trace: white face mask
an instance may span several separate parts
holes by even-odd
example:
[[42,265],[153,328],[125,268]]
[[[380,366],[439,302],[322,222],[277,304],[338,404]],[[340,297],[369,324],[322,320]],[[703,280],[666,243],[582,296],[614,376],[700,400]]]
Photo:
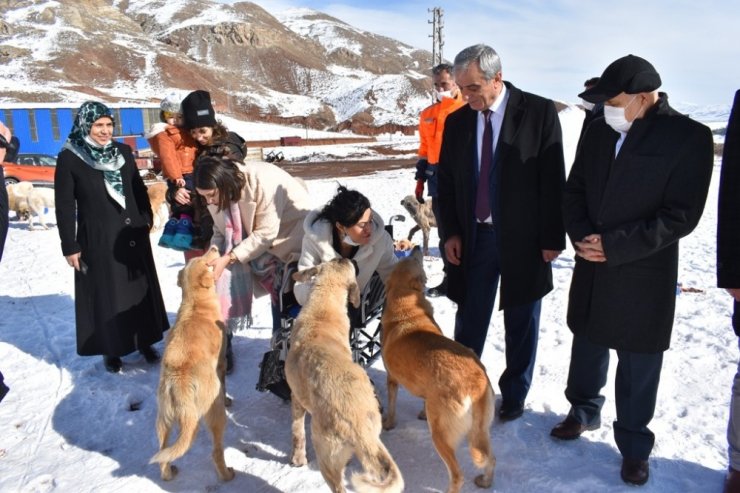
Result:
[[636,94],[624,108],[604,105],[604,116],[606,123],[616,131],[623,133],[627,133],[631,127],[634,120],[632,121],[628,121],[625,116],[625,111],[632,103],[636,99],[637,95]]
[[451,90],[445,91],[436,91],[435,89],[434,94],[436,101],[440,101],[444,98],[454,98],[454,97]]
[[356,242],[345,232],[342,241],[344,243],[351,246],[361,246],[360,244]]
[[583,99],[582,100],[582,105],[585,109],[589,111],[593,109],[595,105],[594,104]]

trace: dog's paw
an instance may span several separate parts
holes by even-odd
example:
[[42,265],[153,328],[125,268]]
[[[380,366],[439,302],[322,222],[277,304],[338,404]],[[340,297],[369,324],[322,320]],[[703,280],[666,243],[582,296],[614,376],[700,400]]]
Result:
[[173,465],[166,464],[161,466],[161,479],[165,481],[169,481],[173,479],[177,475],[178,471],[177,467]]
[[492,485],[493,480],[492,476],[487,476],[484,474],[482,474],[475,477],[474,481],[476,485],[477,486],[481,488],[490,488]]
[[306,465],[307,464],[307,460],[305,452],[306,451],[299,453],[298,452],[294,453],[291,459],[291,466],[296,467],[301,467]]
[[232,467],[227,467],[224,473],[223,474],[219,473],[219,479],[224,482],[233,480],[235,476],[235,473]]
[[384,419],[383,417],[382,425],[383,429],[387,431],[388,430],[394,429],[396,425],[396,421],[395,418],[393,418],[385,417]]

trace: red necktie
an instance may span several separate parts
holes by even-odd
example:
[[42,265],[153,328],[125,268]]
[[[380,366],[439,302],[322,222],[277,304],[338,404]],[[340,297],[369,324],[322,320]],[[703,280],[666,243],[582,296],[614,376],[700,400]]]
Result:
[[475,214],[478,221],[483,222],[491,215],[489,195],[489,178],[493,157],[493,133],[491,119],[492,110],[483,110],[484,122],[484,128],[480,158],[480,166],[478,183],[478,187],[476,195],[476,201]]

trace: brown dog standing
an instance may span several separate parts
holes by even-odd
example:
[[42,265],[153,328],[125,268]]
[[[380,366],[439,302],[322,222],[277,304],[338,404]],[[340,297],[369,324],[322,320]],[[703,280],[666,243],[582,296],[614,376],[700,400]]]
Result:
[[483,473],[475,478],[475,485],[485,488],[491,487],[496,460],[491,450],[489,430],[494,414],[494,393],[484,367],[473,351],[446,337],[434,320],[432,306],[424,295],[426,279],[423,268],[423,257],[417,246],[410,256],[398,263],[386,282],[386,305],[382,317],[382,354],[388,377],[388,392],[387,413],[383,422],[384,429],[393,429],[396,423],[396,399],[399,383],[411,393],[424,399],[427,419],[434,445],[447,467],[450,478],[447,493],[459,493],[464,479],[454,451],[461,439],[467,435],[472,460],[476,466],[483,469]]
[[348,299],[355,307],[359,306],[360,296],[354,263],[347,259],[330,261],[294,274],[295,280],[304,282],[315,276],[314,284],[308,301],[302,308],[291,331],[290,346],[285,364],[286,377],[292,392],[292,424],[293,446],[291,465],[300,466],[307,464],[304,420],[307,410],[311,415],[311,433],[320,471],[331,490],[336,493],[344,493],[343,479],[345,466],[354,452],[366,473],[353,475],[352,482],[356,492],[401,492],[404,485],[400,471],[379,437],[382,429],[380,413],[370,380],[363,368],[353,362],[349,345],[350,323],[347,310]]
[[[227,421],[225,407],[228,403],[225,394],[225,334],[220,305],[216,292],[213,269],[206,264],[220,255],[216,247],[211,247],[204,256],[191,259],[178,276],[178,284],[182,289],[182,302],[178,311],[176,323],[169,331],[162,360],[160,380],[158,391],[158,411],[156,427],[160,450],[149,462],[159,462],[162,480],[172,480],[178,469],[169,463],[187,453],[195,438],[200,418],[203,418],[212,435],[213,443],[212,457],[220,480],[228,481],[234,478],[234,470],[225,466],[223,443],[223,438]],[[169,433],[175,425],[179,425],[180,435],[172,446],[167,447]]]

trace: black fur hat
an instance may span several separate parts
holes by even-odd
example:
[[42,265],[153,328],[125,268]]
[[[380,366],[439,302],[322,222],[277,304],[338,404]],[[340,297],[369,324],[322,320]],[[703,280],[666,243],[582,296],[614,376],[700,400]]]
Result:
[[187,95],[182,101],[181,105],[185,128],[190,129],[204,127],[212,127],[216,126],[217,122],[215,118],[215,112],[211,103],[210,92],[203,90],[196,90]]

